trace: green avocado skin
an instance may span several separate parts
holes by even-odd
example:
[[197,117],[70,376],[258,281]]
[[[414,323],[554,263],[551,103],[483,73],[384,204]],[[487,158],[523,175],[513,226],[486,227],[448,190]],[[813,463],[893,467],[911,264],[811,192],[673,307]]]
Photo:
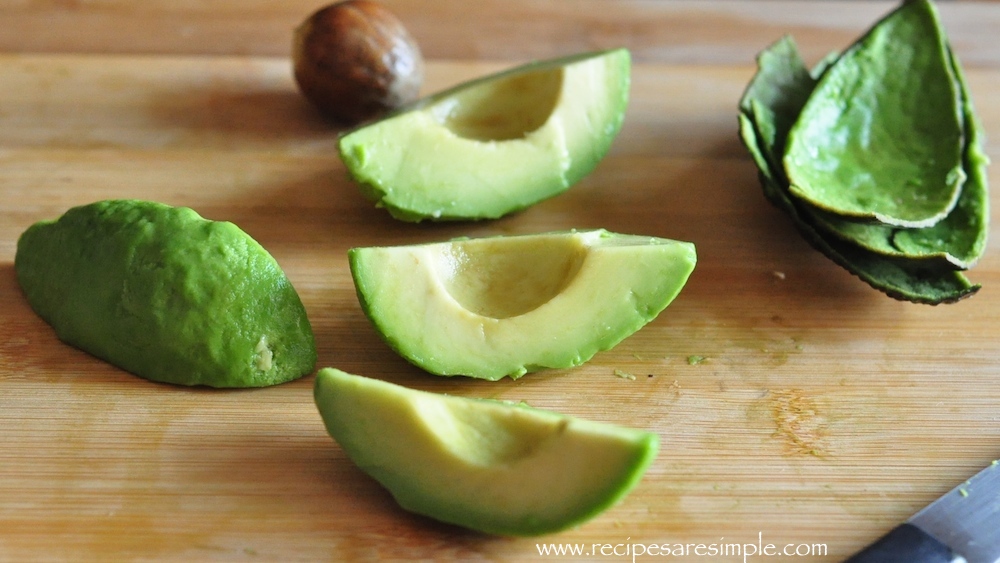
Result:
[[[811,72],[806,68],[791,37],[785,36],[758,55],[758,72],[749,85],[740,103],[740,135],[758,168],[758,175],[767,199],[790,216],[803,237],[819,251],[873,287],[896,299],[933,305],[956,302],[977,293],[981,286],[972,283],[951,265],[943,268],[935,262],[924,259],[895,259],[851,243],[847,239],[828,233],[817,224],[816,211],[791,195],[780,156],[785,151],[785,140],[789,130],[815,86],[815,77],[822,73],[822,65]],[[977,179],[983,175],[981,158],[977,143],[970,143],[978,165],[972,167],[972,177]],[[970,127],[970,132],[975,134],[977,127]],[[831,64],[836,58],[823,62]]]
[[18,281],[33,311],[54,328],[59,339],[134,374],[150,380],[183,385],[221,387],[261,387],[290,381],[311,372],[317,362],[314,336],[301,300],[272,255],[233,223],[205,220],[191,209],[138,200],[108,200],[69,209],[59,220],[38,222],[27,229],[18,240],[15,267]]
[[814,206],[842,215],[912,228],[934,226],[955,207],[965,176],[962,166],[963,128],[960,88],[950,59],[948,41],[931,0],[916,0],[903,3],[842,54],[819,79],[788,135],[784,163],[790,183],[790,193]]

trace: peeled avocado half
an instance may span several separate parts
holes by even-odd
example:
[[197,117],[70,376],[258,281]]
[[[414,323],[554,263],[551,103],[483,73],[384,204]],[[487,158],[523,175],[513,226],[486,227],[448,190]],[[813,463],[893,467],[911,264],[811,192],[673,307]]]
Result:
[[35,223],[20,236],[14,263],[18,281],[33,310],[54,328],[59,339],[141,377],[160,382],[218,387],[262,387],[298,378],[313,370],[317,358],[313,333],[300,298],[273,257],[252,238],[232,223],[206,220],[191,209],[138,200],[110,200],[72,208],[57,220]]
[[465,83],[425,99],[397,113],[344,134],[339,141],[339,152],[351,176],[360,184],[364,193],[399,219],[408,221],[480,219],[497,218],[561,193],[592,171],[608,150],[621,127],[627,106],[630,80],[630,55],[626,49],[615,49],[532,63]]
[[582,364],[599,351],[609,349],[656,317],[678,295],[695,266],[696,254],[693,244],[654,237],[617,234],[602,230],[511,236],[500,236],[396,247],[362,247],[349,250],[349,262],[360,302],[366,314],[389,345],[409,361],[436,375],[464,375],[493,381],[507,376],[514,378],[542,368],[566,368]]
[[636,485],[657,454],[658,444],[656,433],[583,420],[517,404],[427,393],[325,367],[317,373],[314,390],[315,401],[328,431],[355,464],[389,490],[402,508],[437,520],[496,535],[529,536],[551,533],[580,524],[620,501]]

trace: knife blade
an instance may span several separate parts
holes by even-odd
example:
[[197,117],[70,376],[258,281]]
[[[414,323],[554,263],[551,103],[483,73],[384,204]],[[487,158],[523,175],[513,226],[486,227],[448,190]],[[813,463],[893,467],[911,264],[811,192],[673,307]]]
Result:
[[997,563],[1000,559],[1000,462],[994,461],[966,482],[962,483],[915,514],[905,523],[898,526],[869,546],[845,561],[845,563]]

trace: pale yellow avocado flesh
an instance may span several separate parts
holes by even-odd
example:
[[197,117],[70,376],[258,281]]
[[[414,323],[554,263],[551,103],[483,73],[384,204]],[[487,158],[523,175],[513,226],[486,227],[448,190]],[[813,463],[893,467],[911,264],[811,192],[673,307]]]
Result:
[[624,119],[630,81],[630,56],[626,49],[618,49],[534,63],[463,84],[421,101],[416,105],[384,119],[349,132],[340,138],[339,151],[347,169],[366,194],[396,217],[407,221],[499,218],[562,192],[593,170],[607,152]]
[[659,449],[656,433],[578,419],[510,403],[434,394],[326,368],[317,373],[314,392],[316,403],[328,431],[355,464],[386,487],[403,508],[442,521],[493,534],[526,536],[550,533],[582,523],[621,500],[637,484]]
[[527,314],[550,301],[567,287],[578,273],[586,257],[588,248],[583,237],[544,236],[540,237],[517,237],[484,241],[458,241],[436,248],[423,248],[424,256],[444,290],[459,306],[476,315],[496,319],[507,319]]
[[493,380],[507,376],[516,377],[543,368],[567,368],[581,364],[600,351],[609,349],[656,317],[682,290],[697,261],[693,244],[654,237],[625,235],[596,230],[470,239],[410,246],[353,248],[349,252],[352,274],[363,309],[388,344],[411,362],[437,375],[462,375]]
[[565,72],[562,67],[546,69],[512,75],[494,81],[482,82],[447,97],[429,107],[427,111],[441,124],[460,138],[485,142],[496,141],[524,140],[533,132],[543,127],[552,115],[560,99]]

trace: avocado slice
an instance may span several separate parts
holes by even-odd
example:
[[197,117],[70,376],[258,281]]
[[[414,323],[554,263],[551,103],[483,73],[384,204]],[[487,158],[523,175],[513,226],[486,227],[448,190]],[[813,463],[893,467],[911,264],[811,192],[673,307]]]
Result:
[[515,378],[543,368],[566,368],[582,364],[599,351],[609,349],[656,317],[679,293],[694,268],[697,258],[693,244],[654,237],[617,234],[602,229],[513,236],[498,236],[394,247],[359,247],[348,250],[351,271],[362,308],[389,346],[415,365],[437,375],[459,375],[495,380],[508,376]]
[[966,177],[963,167],[964,130],[959,87],[950,58],[946,37],[933,4],[928,0],[905,1],[852,45],[823,73],[789,133],[784,161],[792,195],[816,207],[843,216],[875,220],[888,225],[911,228],[932,226],[949,214],[955,205]]
[[317,356],[313,333],[300,298],[271,254],[233,223],[205,220],[192,209],[139,200],[107,200],[68,209],[59,219],[35,223],[19,237],[15,259],[16,277],[32,309],[54,328],[59,339],[134,374],[150,380],[175,384],[220,387],[261,387],[289,381],[313,371]]
[[[936,261],[895,259],[853,243],[843,236],[833,235],[819,226],[818,211],[790,195],[787,178],[781,163],[788,131],[812,92],[816,78],[823,70],[809,71],[805,66],[791,37],[785,35],[758,55],[758,70],[740,101],[740,136],[756,164],[760,181],[767,199],[790,217],[805,240],[812,246],[868,284],[894,298],[913,302],[929,304],[952,303],[973,294],[981,287],[972,283],[951,265],[943,266]],[[820,65],[827,69],[833,60],[829,58]]]
[[533,536],[560,531],[583,523],[620,501],[636,486],[658,451],[658,437],[655,433],[566,416],[518,404],[429,393],[325,367],[317,373],[314,389],[315,402],[328,432],[358,467],[385,487],[403,509],[445,522],[490,534],[509,536]]
[[628,101],[630,78],[630,53],[624,48],[535,62],[460,84],[377,121],[341,135],[338,147],[344,165],[365,194],[395,217],[404,221],[490,219],[509,214],[561,193],[591,172],[605,155],[622,125]]

